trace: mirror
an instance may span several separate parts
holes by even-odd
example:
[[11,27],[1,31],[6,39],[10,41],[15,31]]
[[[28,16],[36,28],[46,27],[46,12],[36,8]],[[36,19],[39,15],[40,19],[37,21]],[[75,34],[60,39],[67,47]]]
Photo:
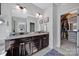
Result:
[[27,31],[30,32],[34,32],[38,31],[38,19],[33,17],[28,16],[27,19]]
[[26,18],[14,17],[12,17],[12,32],[19,33],[26,33],[27,31],[27,23]]
[[21,33],[19,34],[31,32],[36,32],[38,29],[38,19],[33,17],[29,16],[26,18],[18,17],[14,17],[13,15],[12,20],[12,34],[17,33]]

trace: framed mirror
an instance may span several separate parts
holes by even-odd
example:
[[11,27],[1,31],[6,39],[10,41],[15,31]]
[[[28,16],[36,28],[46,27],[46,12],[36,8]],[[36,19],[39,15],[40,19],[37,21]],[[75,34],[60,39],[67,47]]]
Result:
[[14,17],[12,17],[12,32],[19,33],[26,33],[27,31],[27,23],[26,18]]

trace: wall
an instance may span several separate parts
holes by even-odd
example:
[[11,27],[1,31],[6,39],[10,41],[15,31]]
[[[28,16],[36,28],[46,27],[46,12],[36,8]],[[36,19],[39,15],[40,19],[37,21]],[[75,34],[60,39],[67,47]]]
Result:
[[54,40],[53,44],[54,48],[56,48],[57,40],[57,16],[56,18],[57,14],[57,7],[54,3],[53,5],[53,42]]
[[[45,10],[44,14],[44,18],[47,17],[49,17],[49,22],[47,24],[47,29],[49,33],[49,46],[52,50],[53,46],[53,4],[51,3],[49,7]],[[44,29],[45,31],[45,26]],[[44,25],[45,25],[45,24],[44,23]]]
[[5,40],[4,40],[6,37],[6,33],[5,28],[6,30],[5,25],[6,24],[0,24],[0,55],[5,52]]
[[[1,16],[3,19],[4,21],[5,19],[5,23],[1,25],[0,26],[0,55],[4,53],[5,53],[5,40],[3,39],[7,39],[6,38],[9,34],[11,31],[11,23],[10,18],[11,20],[11,12],[10,14],[11,11],[9,7],[11,6],[8,4],[1,4]],[[8,26],[7,21],[10,21],[10,23],[9,24]]]
[[[10,9],[11,5],[6,3],[5,4],[1,4],[1,14],[3,18],[5,21],[6,26],[5,24],[6,29],[6,33],[4,34],[10,35],[8,33],[12,32],[11,31],[11,26],[12,28],[11,23],[12,23],[11,20],[11,14],[12,16],[11,11],[11,7]],[[7,23],[8,21],[8,25]]]

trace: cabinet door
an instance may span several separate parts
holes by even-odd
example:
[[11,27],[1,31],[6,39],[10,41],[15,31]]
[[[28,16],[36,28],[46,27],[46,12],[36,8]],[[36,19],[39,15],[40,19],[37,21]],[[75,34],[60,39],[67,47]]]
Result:
[[34,53],[40,50],[40,37],[38,36],[36,36],[32,38],[32,43],[31,41],[32,45],[32,53]]
[[47,35],[43,35],[42,47],[44,48],[48,46],[49,42],[49,36]]

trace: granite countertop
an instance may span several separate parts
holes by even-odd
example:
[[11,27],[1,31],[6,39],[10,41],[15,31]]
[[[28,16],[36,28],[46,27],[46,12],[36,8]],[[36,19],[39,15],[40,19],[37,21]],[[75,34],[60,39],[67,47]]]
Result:
[[33,33],[23,34],[19,35],[21,34],[19,34],[8,36],[7,39],[4,40],[6,40],[19,38],[29,37],[41,35],[48,34],[48,32],[40,32],[42,33],[35,32],[31,32]]

